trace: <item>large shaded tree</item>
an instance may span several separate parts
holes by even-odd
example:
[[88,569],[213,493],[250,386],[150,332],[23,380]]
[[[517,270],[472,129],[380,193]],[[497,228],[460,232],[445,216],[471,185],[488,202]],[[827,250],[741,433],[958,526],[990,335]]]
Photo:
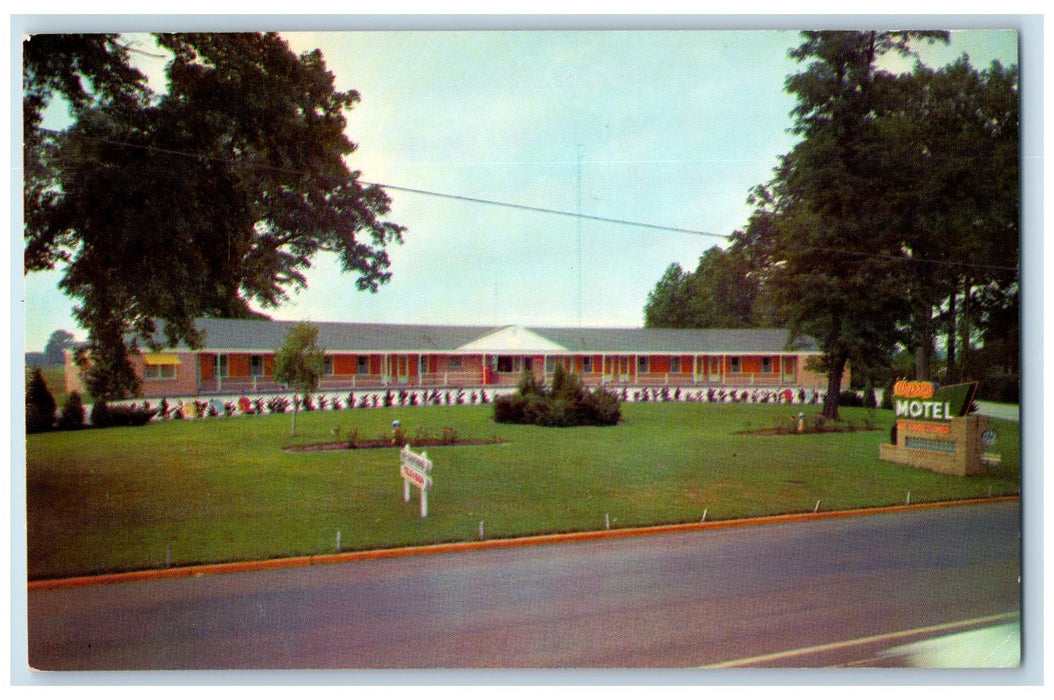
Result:
[[896,179],[898,225],[915,274],[910,283],[913,316],[907,346],[917,349],[916,376],[930,380],[935,338],[941,333],[946,341],[947,375],[952,381],[967,375],[968,354],[975,331],[985,332],[990,319],[1015,311],[1018,282],[1019,232],[1019,133],[1017,69],[996,63],[980,72],[965,57],[937,71],[921,65],[898,82],[902,93],[901,108],[887,117],[888,147],[901,165],[890,177]]
[[[296,56],[277,34],[158,34],[158,45],[169,52],[166,92],[154,95],[130,64],[128,51],[115,36],[34,37],[26,42],[23,69],[27,139],[25,162],[37,164],[26,177],[26,271],[64,266],[61,288],[79,302],[74,313],[88,333],[86,384],[93,395],[105,399],[134,394],[139,385],[128,359],[140,342],[201,345],[194,319],[204,316],[243,317],[255,315],[251,308],[273,308],[306,283],[305,273],[318,252],[336,253],[345,272],[356,273],[359,289],[374,291],[390,277],[386,244],[401,241],[402,227],[385,220],[391,201],[380,187],[363,184],[343,159],[356,148],[345,134],[346,113],[360,99],[357,91],[338,91],[319,51]],[[55,93],[69,99],[74,123],[58,134],[40,129],[40,110]],[[62,62],[64,56],[89,56],[91,60]]]
[[841,378],[848,362],[866,375],[887,361],[906,308],[902,238],[893,223],[897,213],[891,193],[890,173],[897,167],[882,131],[883,119],[897,104],[897,77],[878,68],[878,59],[890,52],[912,56],[912,43],[922,40],[948,40],[945,32],[803,32],[803,41],[790,55],[807,66],[787,79],[786,90],[797,97],[792,131],[803,138],[781,161],[773,181],[753,192],[758,210],[754,223],[761,232],[765,253],[770,258],[765,283],[779,314],[794,333],[814,337],[823,351],[828,383],[823,415],[837,419]]

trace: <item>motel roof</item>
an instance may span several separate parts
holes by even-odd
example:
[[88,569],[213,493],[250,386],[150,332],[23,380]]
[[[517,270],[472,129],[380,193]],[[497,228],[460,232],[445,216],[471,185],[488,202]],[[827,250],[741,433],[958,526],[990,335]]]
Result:
[[[804,336],[790,343],[790,333],[784,329],[664,329],[642,328],[578,328],[506,326],[472,326],[319,322],[311,324],[319,329],[318,344],[328,352],[367,353],[392,352],[466,354],[514,354],[531,353],[557,355],[564,354],[713,354],[768,355],[788,352],[819,353],[815,341]],[[271,352],[281,347],[288,332],[297,322],[290,321],[207,319],[197,319],[197,326],[205,335],[203,351],[239,352]],[[190,350],[181,343],[175,350]]]

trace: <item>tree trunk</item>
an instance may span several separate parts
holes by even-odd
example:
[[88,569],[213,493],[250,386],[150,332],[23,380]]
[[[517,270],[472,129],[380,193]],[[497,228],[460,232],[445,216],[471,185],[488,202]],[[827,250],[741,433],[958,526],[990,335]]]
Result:
[[948,383],[954,381],[954,377],[956,361],[957,312],[956,314],[957,290],[953,290],[949,298],[949,308],[947,316],[946,337],[947,338],[946,369],[945,376]]
[[298,405],[297,396],[294,392],[293,401],[293,406],[294,410],[293,412],[292,419],[291,436],[295,437],[296,433],[296,420],[298,409]]
[[968,355],[970,348],[971,325],[970,314],[970,310],[971,290],[972,282],[969,277],[966,277],[963,290],[964,294],[961,311],[959,315],[961,336],[960,341],[958,371],[956,375],[957,379],[961,380],[966,378],[968,369]]
[[919,337],[919,342],[915,360],[915,379],[919,381],[929,381],[931,372],[931,363],[933,352],[933,337],[932,310],[928,304],[925,313],[919,314],[917,326]]
[[841,385],[841,380],[847,360],[847,356],[843,353],[832,358],[828,375],[827,393],[825,398],[823,411],[822,415],[830,420],[839,420],[839,397]]

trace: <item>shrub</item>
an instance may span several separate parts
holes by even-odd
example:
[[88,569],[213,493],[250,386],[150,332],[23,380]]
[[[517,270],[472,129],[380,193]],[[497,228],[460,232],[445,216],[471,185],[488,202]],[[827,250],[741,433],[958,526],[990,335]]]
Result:
[[[103,400],[99,400],[93,405],[91,413],[91,423],[96,428],[121,427],[138,427],[144,425],[160,412],[161,408],[151,408],[147,405],[142,407],[135,404],[131,405],[109,405]],[[177,418],[181,417],[181,409],[177,409],[178,415],[173,416]]]
[[137,427],[142,426],[149,422],[160,410],[156,408],[140,407],[134,404],[129,406],[123,405],[117,405],[108,407],[108,411],[109,427]]
[[520,382],[518,391],[506,396],[499,396],[494,399],[494,421],[502,423],[519,423],[550,427],[568,427],[586,425],[616,425],[622,416],[618,394],[599,389],[591,392],[585,389],[577,375],[565,372],[560,364],[556,366],[551,390],[546,393],[545,388],[525,373]]
[[75,391],[69,394],[63,408],[59,421],[59,427],[64,430],[70,430],[79,429],[84,427],[85,411],[80,394]]
[[[537,395],[544,396],[546,392],[544,386],[536,380],[532,371],[524,371],[518,383],[517,390],[522,396]],[[554,373],[554,384],[558,375]],[[558,366],[557,374],[563,369]]]
[[267,408],[272,413],[284,413],[291,403],[287,397],[281,396],[275,396],[267,401]]
[[494,421],[500,423],[524,423],[524,409],[526,405],[526,398],[518,392],[511,394],[496,397],[493,401],[494,413]]
[[863,397],[855,391],[849,390],[848,391],[844,391],[839,394],[839,405],[846,407],[863,407],[865,402]]
[[618,397],[615,393],[602,389],[596,389],[590,393],[587,403],[591,418],[596,421],[594,425],[616,425],[621,419],[621,404]]
[[50,430],[54,427],[56,410],[55,400],[47,386],[40,367],[34,367],[27,383],[25,401],[26,423],[26,431],[31,433]]
[[109,408],[104,399],[99,399],[93,404],[90,416],[90,420],[92,425],[97,428],[105,428],[110,426],[110,415]]
[[525,397],[525,403],[522,416],[522,422],[540,426],[548,426],[552,425],[549,403],[544,396],[537,394],[531,394]]

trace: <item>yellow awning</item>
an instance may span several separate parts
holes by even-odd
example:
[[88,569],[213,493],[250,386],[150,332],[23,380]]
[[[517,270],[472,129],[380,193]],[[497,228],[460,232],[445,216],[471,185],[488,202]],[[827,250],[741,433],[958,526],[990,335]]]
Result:
[[178,365],[182,363],[176,354],[147,354],[143,356],[144,364],[149,366],[166,365]]

